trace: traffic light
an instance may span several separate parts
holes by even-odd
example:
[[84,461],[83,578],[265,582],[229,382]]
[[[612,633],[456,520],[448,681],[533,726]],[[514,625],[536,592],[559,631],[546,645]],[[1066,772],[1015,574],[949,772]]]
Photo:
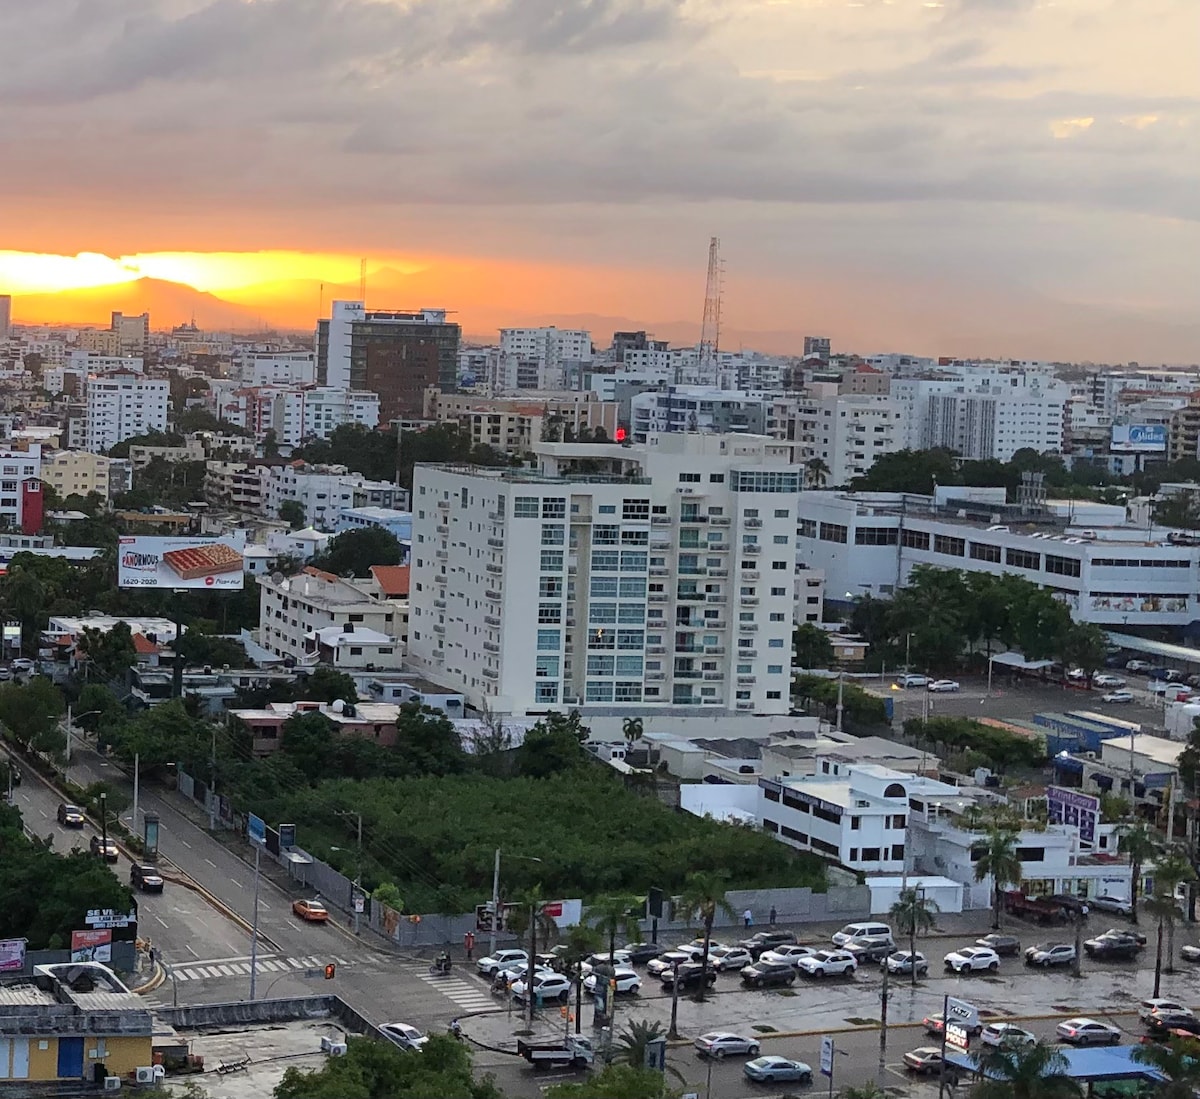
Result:
[[324,967],[324,978],[328,980],[335,978],[336,966],[332,963],[327,963]]

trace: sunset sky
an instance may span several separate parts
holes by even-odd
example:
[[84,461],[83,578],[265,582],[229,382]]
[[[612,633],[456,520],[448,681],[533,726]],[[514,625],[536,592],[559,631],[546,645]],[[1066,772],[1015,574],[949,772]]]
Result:
[[[15,320],[59,320],[71,309],[48,293],[149,278],[186,283],[221,300],[196,306],[202,324],[242,323],[248,314],[309,329],[323,283],[340,296],[357,286],[359,256],[369,257],[369,306],[448,306],[470,334],[487,336],[498,324],[589,323],[599,334],[631,322],[683,339],[699,326],[708,236],[722,237],[727,341],[787,352],[804,332],[828,334],[842,350],[1200,362],[1200,23],[1195,0],[42,0],[0,6],[0,292],[13,292]],[[154,309],[157,327],[187,320],[183,299]],[[75,307],[96,314],[101,299],[91,294]]]

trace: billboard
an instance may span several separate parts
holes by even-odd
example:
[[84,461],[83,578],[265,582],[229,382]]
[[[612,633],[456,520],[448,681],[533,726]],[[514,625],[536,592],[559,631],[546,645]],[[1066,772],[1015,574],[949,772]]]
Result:
[[209,589],[240,590],[243,586],[243,559],[244,533],[239,532],[217,539],[144,537],[121,537],[119,541],[118,570],[118,587],[123,588]]
[[1082,793],[1078,790],[1049,786],[1047,790],[1048,823],[1073,825],[1079,828],[1080,841],[1091,844],[1095,842],[1096,826],[1100,816],[1100,797]]
[[1110,448],[1113,452],[1136,453],[1164,453],[1167,448],[1167,425],[1149,424],[1127,424],[1125,425],[1113,425]]
[[71,962],[111,962],[112,930],[72,930],[71,935]]
[[26,946],[27,939],[22,938],[0,940],[0,972],[19,972],[24,969]]

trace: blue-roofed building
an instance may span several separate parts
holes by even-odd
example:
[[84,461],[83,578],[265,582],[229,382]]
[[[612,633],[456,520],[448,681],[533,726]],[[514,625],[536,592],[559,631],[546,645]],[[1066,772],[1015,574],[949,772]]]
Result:
[[[1080,1048],[1060,1047],[1059,1051],[1067,1062],[1064,1074],[1084,1086],[1085,1094],[1092,1094],[1088,1085],[1099,1083],[1132,1082],[1154,1085],[1164,1083],[1167,1078],[1158,1070],[1135,1059],[1133,1055],[1140,1045]],[[977,1055],[970,1053],[965,1054],[946,1049],[946,1063],[974,1075],[980,1070]],[[993,1073],[984,1073],[987,1078],[996,1078]]]
[[365,506],[352,508],[341,508],[335,526],[336,533],[371,527],[378,527],[389,531],[400,541],[411,544],[412,530],[412,516],[410,512],[375,506]]

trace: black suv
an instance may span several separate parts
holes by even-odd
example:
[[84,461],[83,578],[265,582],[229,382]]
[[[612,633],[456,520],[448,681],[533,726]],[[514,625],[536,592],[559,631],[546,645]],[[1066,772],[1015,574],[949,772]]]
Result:
[[664,989],[670,990],[677,981],[677,987],[681,990],[692,988],[698,988],[702,983],[711,987],[716,983],[717,974],[711,966],[706,970],[698,963],[685,963],[678,966],[677,975],[671,970],[663,972],[662,981]]
[[1096,959],[1113,960],[1130,960],[1136,958],[1143,947],[1136,935],[1128,933],[1115,933],[1110,932],[1084,942],[1084,949],[1088,956]]
[[84,828],[85,818],[81,809],[73,804],[61,803],[57,811],[57,820],[63,826],[77,828]]
[[761,953],[783,944],[795,944],[797,940],[795,934],[789,931],[761,931],[751,937],[740,941],[737,945],[749,951],[752,956],[757,959]]
[[135,863],[131,866],[130,875],[130,882],[132,886],[148,893],[162,893],[164,888],[164,880],[156,867],[151,864],[139,864]]
[[776,963],[771,963],[760,960],[751,965],[744,967],[741,971],[741,981],[748,986],[758,988],[779,985],[792,985],[796,979],[796,968],[788,962]]

